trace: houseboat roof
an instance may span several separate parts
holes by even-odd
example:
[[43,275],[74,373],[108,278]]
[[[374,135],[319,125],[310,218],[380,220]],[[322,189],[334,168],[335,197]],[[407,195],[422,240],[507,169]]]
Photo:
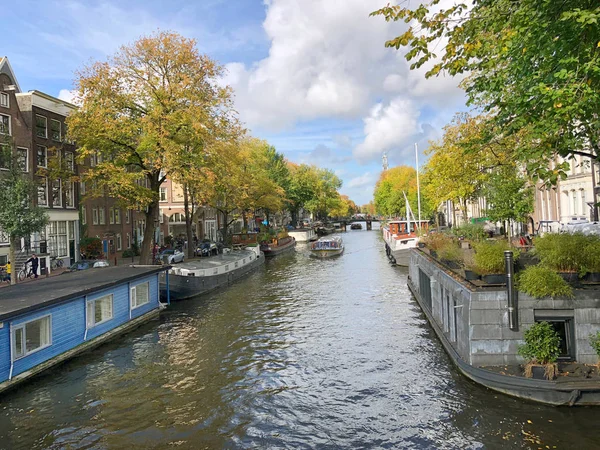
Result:
[[168,270],[171,266],[112,266],[114,267],[97,268],[54,276],[47,278],[15,285],[0,289],[0,320],[46,307],[69,299],[86,295],[137,279],[141,277]]

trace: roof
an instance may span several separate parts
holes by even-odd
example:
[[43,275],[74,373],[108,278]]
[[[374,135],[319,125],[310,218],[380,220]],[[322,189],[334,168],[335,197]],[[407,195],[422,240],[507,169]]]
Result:
[[14,84],[16,88],[16,93],[22,92],[21,91],[20,87],[13,70],[7,57],[0,57],[0,73],[4,73],[7,75],[12,79]]
[[4,320],[10,317],[39,309],[71,299],[83,296],[163,271],[168,270],[171,266],[115,266],[111,267],[99,268],[64,274],[12,286],[0,289],[0,320]]

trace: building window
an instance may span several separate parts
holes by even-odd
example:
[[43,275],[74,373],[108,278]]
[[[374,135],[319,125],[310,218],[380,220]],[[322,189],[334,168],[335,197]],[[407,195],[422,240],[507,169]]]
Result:
[[540,322],[545,321],[550,323],[560,337],[560,341],[559,348],[560,352],[558,358],[559,361],[574,361],[576,357],[574,319],[572,310],[543,310],[545,311],[534,310],[535,322]]
[[83,225],[85,225],[87,224],[86,213],[86,208],[87,207],[83,206],[81,208],[81,220]]
[[5,134],[10,135],[11,133],[10,118],[11,120],[10,116],[0,114],[0,134]]
[[149,303],[149,284],[148,282],[142,283],[135,286],[131,288],[131,294],[130,299],[131,305],[131,309],[134,309],[143,305]]
[[115,208],[114,211],[115,224],[121,224],[120,210],[119,208]]
[[122,238],[121,234],[117,234],[116,237],[116,241],[117,249],[118,251],[122,250]]
[[109,222],[110,224],[114,224],[115,222],[115,215],[114,208],[111,207],[109,210]]
[[29,153],[27,148],[18,147],[17,150],[17,154],[18,162],[19,166],[23,172],[28,172],[29,165],[28,164],[28,155]]
[[586,202],[586,193],[584,189],[582,189],[580,190],[581,198],[581,209],[582,213],[580,214],[587,216],[587,213],[589,209],[589,207]]
[[74,183],[69,181],[64,183],[65,195],[65,206],[68,208],[74,208],[75,204],[74,203]]
[[49,315],[44,317],[21,324],[13,328],[13,360],[21,358],[51,345],[51,316]]
[[74,170],[74,154],[71,152],[65,152],[64,154],[64,158],[65,164],[68,169],[73,172]]
[[6,93],[2,92],[1,94],[0,92],[0,106],[4,107],[9,108],[10,105],[9,100],[9,95]]
[[46,168],[47,166],[47,148],[43,146],[37,146],[37,166]]
[[86,190],[86,186],[84,181],[81,181],[80,184],[80,193],[82,196],[85,195]]
[[165,187],[160,187],[160,201],[162,202],[166,202],[167,200],[167,188]]
[[50,124],[51,139],[55,141],[60,141],[61,139],[61,123],[57,120],[51,119]]
[[52,202],[53,206],[58,207],[62,206],[62,191],[61,180],[54,180],[52,183]]
[[67,221],[51,221],[46,228],[46,236],[48,243],[49,252],[51,256],[60,257],[68,256],[68,250]]
[[92,220],[93,225],[98,225],[99,221],[99,219],[98,208],[96,207],[94,208],[93,209],[93,222]]
[[42,138],[46,138],[48,137],[47,132],[47,118],[43,116],[37,115],[36,116],[36,136]]
[[48,204],[47,183],[47,179],[45,178],[40,178],[37,187],[37,192],[38,206],[47,206]]
[[87,302],[86,304],[87,328],[92,328],[113,318],[113,293]]
[[125,220],[128,225],[130,222],[130,210],[126,210],[125,215]]
[[129,233],[126,234],[126,238],[127,248],[130,249],[131,247],[131,237]]
[[164,215],[162,209],[159,209],[159,220],[160,224],[163,224],[164,222]]
[[577,194],[575,190],[573,190],[571,191],[572,199],[572,213],[573,215],[577,215],[578,214],[577,201]]
[[99,223],[100,225],[104,225],[106,223],[105,214],[105,207],[100,207],[99,210]]

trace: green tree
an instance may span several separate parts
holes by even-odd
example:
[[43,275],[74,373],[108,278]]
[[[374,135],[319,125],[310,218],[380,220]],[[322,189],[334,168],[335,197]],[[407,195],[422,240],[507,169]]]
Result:
[[[407,47],[406,59],[412,62],[411,69],[430,64],[426,77],[436,76],[444,71],[452,75],[468,74],[462,84],[471,103],[493,113],[493,120],[504,135],[522,134],[523,139],[515,141],[515,155],[526,164],[528,171],[554,183],[564,173],[565,164],[549,169],[549,162],[558,155],[565,157],[576,154],[596,159],[600,156],[600,114],[600,6],[596,0],[545,1],[523,0],[474,0],[470,8],[462,4],[439,10],[440,0],[433,0],[414,7],[389,5],[371,14],[383,16],[387,21],[403,21],[410,25],[403,34],[386,42],[386,47]],[[487,138],[491,141],[496,137],[490,134]]]
[[98,163],[85,174],[91,188],[90,196],[107,194],[118,199],[124,207],[145,209],[148,226],[144,234],[140,258],[142,262],[150,263],[152,242],[154,235],[154,224],[158,217],[159,187],[165,179],[193,166],[215,139],[221,139],[222,131],[230,126],[232,114],[230,89],[220,87],[218,82],[223,72],[221,67],[207,56],[198,53],[195,41],[170,32],[160,32],[148,37],[144,37],[129,46],[125,46],[106,62],[96,62],[84,68],[77,74],[76,85],[80,108],[68,117],[69,135],[79,144],[79,159],[98,158]]
[[[523,175],[519,174],[515,166],[506,165],[501,167],[496,170],[489,176],[484,188],[483,193],[486,198],[488,207],[486,214],[489,219],[494,222],[499,221],[509,221],[524,222],[533,211],[534,203],[534,191],[529,182]],[[507,226],[507,232],[510,240],[510,226]]]
[[315,194],[315,189],[316,179],[314,171],[311,167],[305,164],[298,165],[293,163],[288,162],[288,166],[290,175],[289,184],[287,195],[289,201],[292,218],[292,223],[295,227],[298,222],[298,216],[299,210],[307,204]]
[[23,174],[21,164],[10,143],[0,145],[0,165],[4,170],[0,176],[0,230],[8,235],[10,244],[8,260],[11,261],[11,285],[17,282],[15,262],[15,257],[19,238],[30,236],[33,233],[41,231],[46,225],[49,219],[45,209],[33,205],[33,199],[37,192],[35,183]]
[[[416,219],[418,219],[417,173],[414,168],[407,166],[399,166],[388,169],[381,174],[379,179],[375,186],[374,197],[375,207],[378,213],[387,216],[407,216],[405,194],[409,202],[409,206],[413,213]],[[430,202],[425,195],[421,195],[421,217],[424,218],[431,215],[431,211]]]

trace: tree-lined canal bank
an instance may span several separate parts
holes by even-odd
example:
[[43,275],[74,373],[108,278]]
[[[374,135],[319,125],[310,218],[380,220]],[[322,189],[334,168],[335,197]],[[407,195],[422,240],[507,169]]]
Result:
[[307,246],[298,244],[296,252],[269,260],[264,267],[230,287],[202,298],[174,303],[160,319],[72,361],[3,396],[0,414],[0,447],[5,448],[178,448],[315,448],[478,448],[599,447],[600,437],[593,408],[555,408],[522,402],[487,390],[463,378],[454,369],[406,286],[406,270],[388,265],[380,232],[353,231],[343,234],[346,250],[343,256],[326,261],[310,258]]

